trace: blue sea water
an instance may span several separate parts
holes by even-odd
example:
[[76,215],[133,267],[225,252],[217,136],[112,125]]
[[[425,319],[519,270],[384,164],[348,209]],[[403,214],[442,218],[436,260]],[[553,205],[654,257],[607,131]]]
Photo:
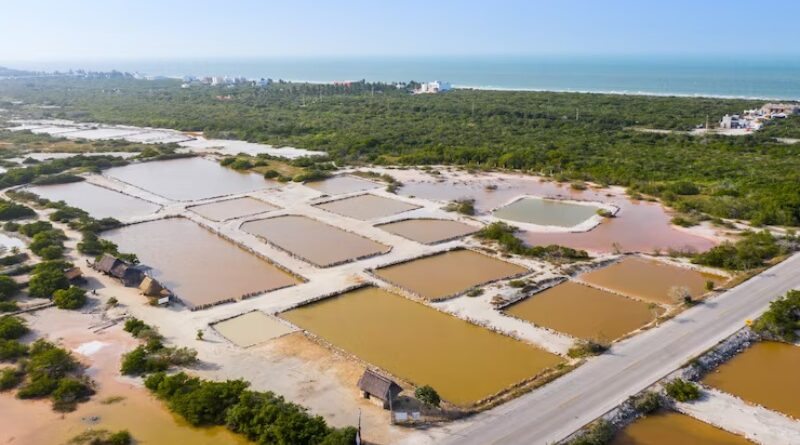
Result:
[[800,100],[800,57],[734,56],[723,57],[633,56],[481,56],[466,57],[355,57],[216,59],[107,60],[79,60],[42,63],[24,62],[0,62],[9,67],[46,70],[67,69],[118,70],[145,74],[177,77],[187,75],[203,76],[208,75],[237,76],[319,82],[366,79],[372,81],[445,80],[459,87],[499,89],[594,92],[610,92],[632,94],[675,95],[781,99]]

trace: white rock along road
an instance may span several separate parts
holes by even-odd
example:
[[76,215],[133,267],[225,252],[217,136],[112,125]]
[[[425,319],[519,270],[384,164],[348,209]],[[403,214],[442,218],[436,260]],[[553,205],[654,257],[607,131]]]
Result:
[[435,442],[463,445],[468,444],[550,444],[562,439],[675,370],[743,327],[747,319],[755,319],[767,308],[770,302],[794,288],[800,288],[800,254],[795,254],[784,262],[719,295],[679,315],[660,326],[613,346],[608,352],[591,360],[572,372],[522,397],[459,423],[451,424]]

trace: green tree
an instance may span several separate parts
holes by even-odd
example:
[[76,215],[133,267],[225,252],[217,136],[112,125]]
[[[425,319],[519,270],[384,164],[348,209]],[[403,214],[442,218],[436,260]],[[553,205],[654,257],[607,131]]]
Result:
[[439,407],[441,402],[440,396],[435,389],[428,385],[423,386],[419,387],[415,390],[415,397],[426,405],[435,407]]
[[7,340],[14,340],[19,338],[26,334],[29,330],[26,325],[23,319],[15,316],[9,316],[8,315],[0,317],[0,339]]
[[69,281],[63,270],[53,269],[52,268],[39,271],[32,276],[29,282],[28,290],[31,297],[38,298],[52,298],[54,294],[57,290],[66,289],[70,287]]
[[62,289],[56,290],[53,294],[53,301],[58,308],[71,310],[78,309],[84,306],[87,300],[85,290],[71,285],[68,289]]
[[7,300],[14,296],[18,292],[19,286],[13,278],[4,275],[0,275],[0,301]]

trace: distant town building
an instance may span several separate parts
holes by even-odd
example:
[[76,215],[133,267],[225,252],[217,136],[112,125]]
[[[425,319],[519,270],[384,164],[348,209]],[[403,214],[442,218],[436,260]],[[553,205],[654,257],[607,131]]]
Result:
[[720,128],[725,129],[735,129],[744,128],[745,122],[739,115],[726,115],[722,119],[720,123]]
[[420,84],[420,88],[415,91],[415,93],[420,94],[434,94],[449,91],[453,89],[450,83],[437,80],[434,81]]
[[[774,103],[769,103],[764,105],[761,109],[761,113],[768,116],[777,117],[785,117],[788,115],[796,114],[800,114],[800,104]],[[784,115],[782,116],[776,116],[778,115]]]

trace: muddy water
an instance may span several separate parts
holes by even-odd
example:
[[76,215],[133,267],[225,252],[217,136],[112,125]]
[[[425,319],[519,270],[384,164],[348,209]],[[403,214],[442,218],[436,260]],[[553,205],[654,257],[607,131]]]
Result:
[[249,197],[243,197],[190,207],[190,210],[208,219],[215,221],[221,221],[231,219],[240,218],[245,216],[257,214],[277,209],[277,207],[255,198]]
[[694,298],[700,297],[706,293],[706,282],[710,280],[718,284],[725,280],[718,276],[699,272],[686,268],[669,265],[661,262],[635,257],[627,257],[612,265],[585,274],[579,277],[582,281],[638,298],[656,303],[672,304],[677,303],[669,297],[670,289],[676,286],[687,287]]
[[565,282],[528,298],[508,308],[506,312],[511,315],[531,322],[537,325],[553,329],[580,338],[607,341],[612,341],[647,324],[664,310],[641,302],[573,282]]
[[511,221],[534,224],[545,226],[571,227],[582,223],[596,214],[598,207],[591,205],[582,205],[554,200],[531,198],[526,197],[515,201],[493,212],[495,217]]
[[703,383],[740,397],[745,400],[788,415],[800,419],[800,351],[799,346],[776,342],[759,342],[721,366],[714,372],[709,374],[704,378]]
[[[618,217],[606,220],[592,231],[579,233],[543,233],[523,232],[519,236],[527,242],[536,245],[558,244],[575,248],[603,252],[613,252],[616,246],[625,251],[651,252],[655,249],[687,249],[703,251],[715,245],[714,241],[679,230],[669,223],[672,215],[657,203],[634,201],[606,190],[573,190],[568,186],[550,182],[541,182],[536,178],[515,177],[511,178],[492,178],[465,181],[423,181],[403,180],[404,185],[399,192],[404,195],[443,201],[465,198],[474,198],[477,211],[487,212],[522,195],[529,195],[553,198],[584,200],[610,203],[620,208]],[[494,190],[488,190],[487,186],[498,187]]]
[[[222,427],[204,428],[195,428],[182,419],[170,413],[165,405],[149,395],[148,390],[136,384],[134,380],[121,377],[118,373],[121,353],[136,347],[131,338],[117,325],[112,332],[105,332],[100,339],[104,346],[89,357],[74,355],[89,366],[87,372],[97,384],[97,392],[88,402],[79,404],[76,411],[64,414],[54,412],[48,401],[20,400],[7,393],[0,393],[0,443],[9,443],[23,445],[64,445],[72,438],[89,429],[105,429],[110,431],[129,430],[138,445],[182,444],[203,445],[243,445],[251,443]],[[112,403],[108,403],[111,397],[123,399]],[[95,335],[84,329],[87,335]]]
[[273,186],[277,183],[268,181],[259,175],[251,173],[240,173],[221,166],[215,162],[201,158],[188,158],[174,160],[138,163],[106,170],[105,175],[117,179],[166,198],[179,201],[188,201],[253,191]]
[[466,405],[486,397],[560,362],[558,357],[508,337],[498,334],[377,288],[364,288],[289,311],[281,315],[286,319],[368,362],[417,385],[428,384],[434,387],[444,399],[457,404]]
[[610,444],[614,445],[747,445],[752,443],[744,438],[722,430],[685,415],[672,412],[659,412],[648,416],[635,422],[616,435]]
[[493,258],[470,250],[455,250],[375,270],[376,275],[396,285],[409,290],[427,299],[434,300],[443,298],[466,291],[472,287],[492,281],[513,276],[528,271],[524,267]]
[[64,201],[69,205],[86,211],[93,217],[99,219],[110,217],[122,219],[144,216],[156,212],[161,206],[85,182],[72,183],[46,186],[32,187],[28,190],[42,197],[52,201]]
[[479,230],[478,227],[456,221],[449,220],[427,219],[411,219],[402,221],[385,224],[377,226],[381,229],[408,239],[425,244],[432,244],[468,235]]
[[293,331],[292,327],[260,311],[253,311],[243,315],[217,323],[213,325],[216,330],[230,341],[242,347],[249,347],[276,338]]
[[202,306],[252,293],[276,289],[298,283],[296,278],[205,229],[193,222],[182,218],[172,218],[128,226],[104,233],[103,237],[117,243],[121,251],[136,253],[142,264],[152,268],[151,273],[156,279],[174,292],[188,306]]
[[333,201],[317,205],[316,207],[344,216],[361,220],[369,220],[389,216],[419,208],[418,206],[401,201],[369,194],[365,194]]
[[351,193],[369,190],[382,187],[380,184],[367,180],[352,176],[343,175],[330,178],[325,180],[305,183],[305,185],[327,195],[334,195]]
[[265,239],[269,242],[320,267],[325,267],[365,257],[388,252],[390,248],[382,244],[318,221],[302,216],[289,215],[247,222],[241,226],[242,230]]

